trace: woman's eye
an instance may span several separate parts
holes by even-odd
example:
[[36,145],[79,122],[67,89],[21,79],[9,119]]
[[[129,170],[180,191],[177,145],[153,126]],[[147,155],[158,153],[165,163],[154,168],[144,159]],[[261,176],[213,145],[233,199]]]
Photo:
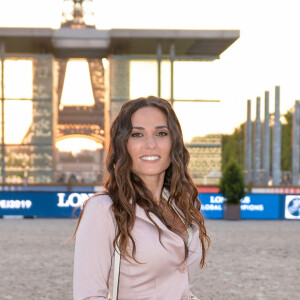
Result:
[[130,135],[133,137],[140,137],[143,135],[141,133],[137,132],[133,133]]
[[166,136],[169,134],[167,132],[163,131],[159,132],[156,134],[159,136]]

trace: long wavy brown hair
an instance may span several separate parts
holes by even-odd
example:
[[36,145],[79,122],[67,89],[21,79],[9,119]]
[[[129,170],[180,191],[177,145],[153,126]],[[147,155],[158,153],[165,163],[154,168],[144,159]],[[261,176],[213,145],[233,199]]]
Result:
[[[199,236],[202,247],[202,256],[200,264],[202,268],[205,264],[205,259],[207,250],[210,244],[210,239],[207,234],[203,216],[200,210],[200,202],[197,189],[192,180],[187,168],[189,161],[189,154],[184,144],[181,127],[176,115],[169,102],[163,99],[152,96],[145,98],[140,98],[128,101],[123,104],[119,112],[111,126],[110,135],[111,139],[106,161],[107,173],[106,179],[104,183],[105,191],[112,199],[112,207],[117,227],[116,236],[114,240],[114,248],[117,243],[123,257],[129,257],[135,259],[136,248],[134,240],[131,233],[135,220],[135,213],[136,205],[142,207],[150,220],[154,223],[158,230],[160,243],[161,230],[151,217],[150,213],[154,214],[172,231],[172,227],[166,221],[160,208],[155,202],[152,195],[143,182],[131,169],[132,162],[129,154],[127,150],[127,142],[132,130],[131,116],[137,110],[144,107],[154,107],[160,109],[166,116],[172,143],[171,151],[170,155],[171,161],[170,165],[166,171],[163,185],[170,193],[168,203],[172,200],[182,213],[186,227],[193,222],[197,224],[199,228]],[[75,235],[81,219],[87,201],[86,201],[81,212],[74,235]],[[132,246],[132,253],[128,253],[127,248],[131,240]],[[188,255],[188,250],[186,246],[185,259]]]

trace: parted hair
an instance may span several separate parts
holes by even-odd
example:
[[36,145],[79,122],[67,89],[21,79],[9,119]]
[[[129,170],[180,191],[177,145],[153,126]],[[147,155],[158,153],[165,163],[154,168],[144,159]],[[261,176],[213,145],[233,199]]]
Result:
[[[157,97],[151,96],[146,98],[140,98],[128,101],[123,104],[118,114],[111,125],[110,136],[110,144],[106,161],[107,175],[104,183],[105,191],[112,199],[112,208],[117,228],[114,246],[118,246],[124,258],[129,257],[135,259],[136,248],[134,240],[131,233],[135,220],[135,213],[136,205],[142,207],[150,220],[154,223],[158,230],[160,243],[161,230],[152,218],[150,212],[155,215],[172,231],[172,226],[167,223],[160,208],[154,200],[152,195],[143,182],[132,170],[132,161],[127,149],[127,142],[132,130],[131,115],[140,108],[149,107],[155,107],[162,111],[166,116],[172,144],[170,156],[171,163],[165,173],[163,187],[169,191],[169,198],[168,202],[172,201],[182,213],[186,227],[193,222],[196,223],[199,229],[199,236],[202,247],[202,255],[200,266],[204,266],[207,249],[210,243],[204,222],[204,218],[200,210],[200,201],[198,197],[198,192],[188,171],[189,153],[184,144],[181,127],[174,111],[172,107],[168,101]],[[127,251],[130,241],[132,245],[132,254]],[[87,202],[85,202],[76,230],[77,230],[85,206]],[[185,251],[185,259],[188,255],[188,250],[186,246]]]

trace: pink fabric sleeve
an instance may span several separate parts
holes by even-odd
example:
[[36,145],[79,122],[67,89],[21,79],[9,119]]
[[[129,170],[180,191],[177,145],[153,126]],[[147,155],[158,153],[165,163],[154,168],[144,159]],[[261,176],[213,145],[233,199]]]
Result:
[[90,199],[86,205],[76,236],[74,263],[73,286],[73,300],[94,299],[107,299],[109,273],[111,268],[112,258],[114,252],[113,245],[113,241],[115,234],[115,230],[114,225],[107,201],[107,196],[97,196]]

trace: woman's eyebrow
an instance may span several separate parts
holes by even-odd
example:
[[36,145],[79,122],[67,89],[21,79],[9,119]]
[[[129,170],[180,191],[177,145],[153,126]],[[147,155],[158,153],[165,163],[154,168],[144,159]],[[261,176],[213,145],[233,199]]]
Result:
[[[155,129],[161,129],[166,128],[167,129],[169,128],[165,125],[161,125],[159,126],[155,126]],[[133,126],[132,129],[145,130],[145,128],[143,127],[137,126]]]
[[168,129],[168,126],[164,125],[160,125],[162,126],[156,126],[155,129],[160,129],[164,128]]
[[133,125],[132,129],[144,130],[145,128],[144,127],[134,126]]

